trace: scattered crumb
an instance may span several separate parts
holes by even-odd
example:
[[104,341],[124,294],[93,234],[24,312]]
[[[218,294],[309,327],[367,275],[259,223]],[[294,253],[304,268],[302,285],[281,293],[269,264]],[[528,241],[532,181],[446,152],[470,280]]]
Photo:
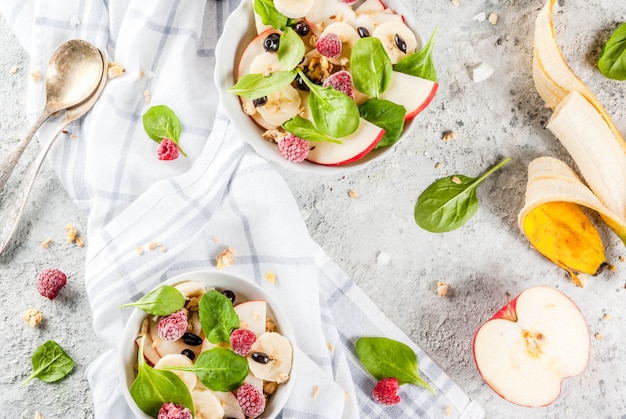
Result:
[[605,320],[607,320],[611,318],[611,314],[607,313],[605,313],[602,318]]
[[441,297],[443,297],[447,295],[449,291],[449,286],[445,283],[443,281],[439,281],[437,285],[437,294]]
[[144,254],[144,250],[142,246],[138,246],[136,249],[136,253],[141,256],[142,255]]
[[36,411],[34,417],[34,419],[43,419],[43,418],[42,414],[38,411]]
[[138,73],[137,80],[141,80],[144,76],[144,72],[143,71],[139,71]]
[[218,243],[220,241],[219,237],[213,237],[212,240],[214,243]]
[[597,332],[594,336],[597,340],[601,340],[603,339],[603,335],[602,334],[598,332],[598,334]]
[[608,271],[615,272],[617,270],[616,266],[612,264],[610,264],[608,268],[610,270]]
[[495,13],[491,13],[488,18],[488,20],[492,25],[496,25],[498,21],[498,15]]
[[619,261],[623,263],[624,261],[625,263],[626,258],[622,255],[620,255],[618,259],[619,259]]
[[41,247],[47,249],[49,248],[52,241],[51,239],[45,239],[40,243]]
[[458,8],[460,4],[459,0],[451,0],[451,3],[453,6]]
[[35,83],[39,82],[42,78],[42,75],[40,70],[39,69],[32,71],[30,74],[32,81]]
[[151,250],[157,249],[156,248],[161,246],[161,243],[157,241],[151,241],[148,245],[148,249]]
[[80,23],[80,21],[77,16],[73,15],[72,15],[69,22],[70,26],[75,27],[79,25]]
[[327,349],[328,347],[329,352],[334,352],[334,345],[333,347],[332,343],[328,342],[327,345]]
[[357,193],[353,190],[350,190],[348,194],[350,198],[355,199],[355,200],[359,198]]
[[71,134],[69,138],[73,140],[77,139],[78,138],[76,134]]
[[84,247],[85,245],[84,241],[78,236],[77,235],[75,242],[79,247]]
[[145,90],[144,91],[144,101],[146,104],[150,103],[151,98],[151,94],[149,90],[147,89]]
[[486,15],[484,11],[477,14],[472,17],[472,20],[474,20],[478,22],[482,22],[486,20]]
[[391,258],[389,254],[383,251],[379,252],[376,258],[377,263],[380,265],[388,265],[390,261]]
[[272,284],[275,284],[276,279],[276,275],[272,272],[271,271],[266,273],[265,279]]
[[442,163],[441,162],[437,162],[434,167],[436,169],[440,169],[442,167]]
[[317,398],[318,394],[320,389],[318,385],[316,385],[313,390],[312,397],[313,399]]
[[449,407],[446,407],[445,411],[445,415],[448,416],[448,417],[453,415],[453,411],[454,412],[452,407],[451,406],[447,406]]
[[448,142],[448,141],[456,139],[457,136],[456,132],[452,131],[448,131],[444,132],[442,137],[443,141]]
[[77,230],[75,226],[71,224],[67,224],[65,228],[66,233],[68,242],[74,243],[75,242],[78,235],[78,234]]
[[216,261],[216,265],[218,269],[223,269],[224,267],[228,267],[233,265],[234,263],[234,258],[235,250],[230,247],[228,247],[217,256]]
[[121,64],[120,64],[116,62],[112,62],[108,64],[108,78],[111,79],[116,78],[120,76],[127,71],[126,70]]
[[492,67],[485,63],[481,63],[480,65],[476,67],[471,70],[471,77],[474,82],[479,82],[483,81],[487,79],[492,75],[494,71]]
[[164,246],[160,246],[159,249],[162,252],[160,253],[164,253],[167,252],[167,248]]
[[42,320],[42,314],[39,310],[30,308],[26,310],[23,315],[23,319],[27,322],[30,327],[33,328],[39,324]]
[[18,70],[18,67],[16,65],[12,65],[14,66],[11,66],[9,70],[11,74],[16,74]]
[[451,178],[451,182],[452,182],[456,184],[461,184],[462,182],[460,178],[456,176],[452,176]]
[[348,391],[344,391],[344,400],[347,400],[349,396],[349,395]]
[[70,132],[66,130],[62,130],[61,133],[65,134],[63,135],[68,135],[69,133]]

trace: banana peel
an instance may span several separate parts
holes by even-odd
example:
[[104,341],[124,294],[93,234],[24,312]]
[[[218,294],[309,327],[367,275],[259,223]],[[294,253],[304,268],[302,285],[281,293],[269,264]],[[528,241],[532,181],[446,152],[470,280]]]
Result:
[[518,216],[519,226],[534,248],[557,265],[567,271],[576,285],[583,286],[586,280],[582,274],[597,275],[607,264],[603,244],[595,227],[580,207],[585,207],[597,212],[606,223],[626,245],[626,143],[606,110],[587,86],[571,69],[562,55],[556,40],[552,18],[555,0],[548,0],[537,17],[534,39],[533,77],[537,91],[553,113],[547,127],[561,142],[572,157],[585,182],[567,165],[560,160],[550,157],[540,157],[529,163],[528,180],[524,206]]

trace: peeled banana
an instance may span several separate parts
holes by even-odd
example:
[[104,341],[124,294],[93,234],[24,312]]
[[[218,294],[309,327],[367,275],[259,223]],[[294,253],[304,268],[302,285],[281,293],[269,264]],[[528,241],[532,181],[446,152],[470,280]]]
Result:
[[560,52],[554,33],[552,17],[555,0],[548,0],[537,18],[534,40],[533,77],[538,92],[553,113],[547,127],[561,142],[572,157],[585,182],[568,166],[560,160],[549,157],[539,157],[529,164],[525,204],[518,217],[519,226],[537,250],[556,264],[567,271],[576,285],[583,286],[585,281],[579,273],[595,275],[607,264],[601,239],[594,226],[579,206],[583,206],[596,211],[626,245],[626,143],[611,118],[592,92],[570,68]]

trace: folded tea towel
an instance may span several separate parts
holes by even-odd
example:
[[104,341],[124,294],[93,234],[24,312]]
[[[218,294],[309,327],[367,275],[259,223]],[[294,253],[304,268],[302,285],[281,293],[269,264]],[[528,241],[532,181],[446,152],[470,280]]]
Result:
[[[125,418],[133,416],[122,396],[117,366],[118,345],[130,309],[119,309],[120,305],[136,299],[168,278],[189,271],[215,268],[216,256],[227,247],[235,250],[235,263],[227,271],[257,283],[283,305],[295,330],[299,354],[294,392],[281,414],[283,418],[391,418],[480,417],[484,414],[436,364],[385,317],[357,286],[331,261],[309,235],[289,188],[271,164],[258,156],[242,140],[235,127],[219,109],[217,92],[213,82],[214,50],[225,20],[238,4],[237,0],[162,0],[158,1],[68,0],[59,3],[42,0],[4,0],[0,8],[31,58],[31,70],[43,72],[53,51],[63,40],[84,38],[102,49],[110,61],[119,63],[127,71],[109,81],[100,100],[86,117],[68,127],[69,135],[55,144],[48,158],[70,196],[88,215],[85,279],[96,331],[110,346],[87,370],[97,418]],[[399,390],[404,402],[390,407],[373,402],[371,395],[375,381],[356,359],[354,343],[359,336],[384,336],[405,342],[417,353],[422,376],[438,390],[437,396],[417,386],[404,386]],[[145,134],[141,117],[151,105],[167,104],[182,121],[181,145],[189,157],[168,161],[157,160],[157,145]],[[29,117],[35,117],[43,106],[45,83],[30,83],[27,100]],[[54,121],[45,124],[38,137],[43,142],[58,129]],[[274,285],[264,278],[269,271],[277,275]]]

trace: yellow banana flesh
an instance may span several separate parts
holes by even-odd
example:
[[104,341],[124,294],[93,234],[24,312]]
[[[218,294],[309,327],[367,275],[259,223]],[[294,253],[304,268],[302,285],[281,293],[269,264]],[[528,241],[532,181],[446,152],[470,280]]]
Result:
[[597,231],[589,219],[578,206],[584,206],[597,212],[626,245],[626,143],[608,113],[590,90],[571,69],[563,57],[556,41],[552,19],[555,0],[548,0],[536,20],[534,43],[533,77],[537,91],[546,103],[554,112],[547,127],[560,140],[574,160],[587,185],[577,175],[572,169],[560,160],[549,157],[540,157],[529,163],[528,180],[524,207],[520,212],[518,219],[520,229],[524,232],[535,249],[559,266],[569,272],[574,282],[581,287],[584,282],[579,273],[595,275],[607,264],[603,245]]

